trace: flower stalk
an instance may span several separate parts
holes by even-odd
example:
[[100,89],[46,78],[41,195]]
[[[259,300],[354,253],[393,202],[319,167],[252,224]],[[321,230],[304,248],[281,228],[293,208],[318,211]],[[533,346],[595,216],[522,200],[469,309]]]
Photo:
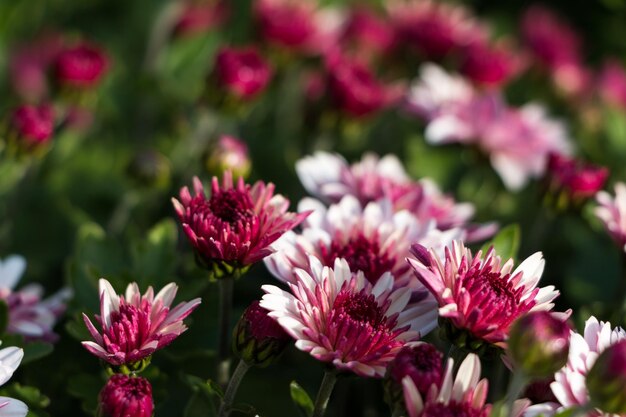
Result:
[[315,401],[313,410],[312,417],[320,417],[324,416],[329,400],[334,388],[335,384],[337,380],[337,372],[334,368],[326,370]]
[[223,278],[219,279],[220,303],[219,328],[218,339],[218,360],[217,367],[218,382],[221,386],[225,386],[229,380],[230,370],[231,334],[232,309],[233,299],[233,293],[235,277],[231,275]]
[[240,384],[248,370],[250,369],[251,365],[247,364],[244,360],[240,360],[229,382],[222,401],[219,411],[218,416],[221,417],[225,417],[229,416],[231,407],[235,396],[238,390]]

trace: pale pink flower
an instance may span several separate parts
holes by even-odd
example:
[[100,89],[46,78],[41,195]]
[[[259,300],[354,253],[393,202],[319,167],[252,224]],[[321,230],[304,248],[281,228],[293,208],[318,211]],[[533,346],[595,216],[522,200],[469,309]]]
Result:
[[480,250],[475,256],[459,241],[455,241],[450,247],[446,248],[443,260],[434,250],[417,244],[412,247],[411,251],[415,258],[408,259],[417,277],[431,292],[438,302],[440,317],[444,318],[456,329],[467,332],[471,339],[506,348],[509,328],[514,320],[530,311],[551,310],[554,305],[552,301],[560,294],[553,286],[537,287],[544,268],[544,261],[541,253],[537,252],[525,260],[513,271],[514,261],[510,259],[504,263],[492,247],[485,255]]
[[[402,382],[406,408],[409,417],[456,416],[488,417],[492,406],[486,403],[489,385],[487,379],[480,379],[481,371],[480,361],[477,355],[470,353],[461,364],[455,376],[453,372],[454,360],[449,358],[440,384],[433,383],[425,396],[422,394],[410,376],[406,376]],[[520,417],[528,405],[528,400],[517,400],[514,404],[507,417]]]
[[596,194],[596,200],[600,206],[595,208],[595,214],[603,223],[607,231],[617,244],[626,252],[626,184],[618,181],[615,185],[615,195],[613,196],[605,191],[601,191]]
[[386,198],[390,200],[396,211],[407,210],[425,224],[434,220],[437,228],[443,231],[459,227],[466,233],[465,240],[472,241],[483,239],[494,233],[497,228],[494,224],[476,225],[469,222],[474,213],[474,207],[469,203],[458,203],[450,196],[443,194],[434,182],[424,178],[418,182],[411,180],[401,163],[394,155],[387,155],[381,158],[374,154],[365,154],[359,162],[350,165],[339,155],[320,151],[296,162],[296,171],[302,184],[308,192],[327,202],[336,203],[345,195],[352,195],[364,206],[370,202]]
[[152,286],[142,295],[136,283],[129,284],[124,295],[118,295],[107,280],[99,279],[100,303],[100,316],[96,315],[96,319],[102,331],[97,330],[87,315],[83,313],[83,319],[94,341],[83,341],[83,346],[94,355],[114,366],[133,365],[152,355],[155,351],[168,345],[188,328],[182,321],[201,303],[200,298],[178,304],[175,308],[170,308],[178,289],[175,283],[170,283],[155,295]]
[[265,260],[266,265],[276,277],[286,282],[294,282],[296,278],[294,268],[307,269],[310,256],[315,256],[325,266],[333,267],[336,258],[344,258],[353,272],[361,271],[373,285],[386,273],[391,273],[396,287],[409,285],[416,290],[424,292],[424,288],[415,280],[405,259],[408,255],[411,243],[418,242],[442,249],[455,238],[462,235],[462,231],[454,229],[444,232],[435,229],[433,221],[421,223],[407,211],[394,212],[389,200],[385,199],[369,203],[364,207],[352,196],[345,196],[340,202],[327,208],[319,201],[308,198],[300,202],[299,210],[313,212],[304,223],[301,234],[287,233],[275,243],[276,252]]
[[362,273],[353,273],[345,260],[337,258],[333,268],[323,266],[317,258],[311,257],[308,270],[296,269],[296,281],[289,284],[290,293],[269,284],[262,287],[265,292],[260,305],[270,311],[269,316],[274,318],[296,341],[296,348],[309,353],[319,361],[332,363],[337,369],[351,371],[361,376],[383,377],[388,364],[396,355],[405,343],[417,339],[423,327],[428,326],[432,319],[427,315],[422,304],[407,308],[412,293],[409,288],[394,289],[393,278],[390,273],[384,274],[373,286]]
[[[24,353],[21,348],[13,347],[8,347],[6,348],[0,349],[0,385],[2,385],[10,379],[22,360]],[[28,406],[19,400],[7,397],[0,396],[0,417],[25,417],[28,412]]]
[[[572,407],[586,405],[590,399],[585,382],[586,376],[600,353],[609,346],[626,339],[626,331],[618,327],[612,329],[610,323],[598,321],[593,315],[586,321],[583,335],[572,331],[570,339],[570,348],[567,365],[555,374],[555,381],[551,384],[551,388],[561,406],[557,411],[561,411]],[[610,417],[610,414],[604,414],[599,411],[593,415]]]
[[232,267],[243,268],[259,261],[273,252],[271,244],[287,231],[292,229],[304,220],[309,213],[294,213],[288,212],[289,201],[280,194],[274,195],[274,185],[258,181],[252,187],[239,178],[235,184],[230,171],[225,171],[221,186],[217,177],[213,177],[211,184],[211,195],[206,197],[202,183],[196,176],[193,181],[196,196],[192,196],[187,186],[180,190],[180,201],[171,199],[184,231],[197,253],[208,266],[225,263]]
[[52,342],[57,340],[58,336],[53,332],[53,328],[60,316],[64,313],[67,301],[71,298],[72,292],[68,289],[63,289],[46,299],[42,300],[44,288],[36,283],[29,284],[17,290],[15,289],[26,267],[26,261],[20,256],[13,255],[0,262],[0,299],[7,304],[9,316],[7,329],[8,333],[22,335],[27,341],[40,340]]

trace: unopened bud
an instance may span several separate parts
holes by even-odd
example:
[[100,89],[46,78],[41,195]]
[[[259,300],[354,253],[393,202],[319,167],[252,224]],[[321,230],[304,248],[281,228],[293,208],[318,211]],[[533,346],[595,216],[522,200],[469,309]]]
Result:
[[111,377],[105,386],[100,392],[99,399],[98,417],[152,417],[154,406],[152,395],[152,388],[150,382],[145,378],[120,374],[116,374]]
[[605,413],[622,415],[626,413],[626,340],[620,340],[620,341],[606,348],[599,356],[587,375],[586,379],[586,383],[590,398],[591,405],[600,409]]

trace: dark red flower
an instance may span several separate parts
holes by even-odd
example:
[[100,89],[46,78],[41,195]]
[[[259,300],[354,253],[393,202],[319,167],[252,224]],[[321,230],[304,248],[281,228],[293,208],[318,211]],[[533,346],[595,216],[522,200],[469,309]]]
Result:
[[76,46],[65,49],[58,54],[55,61],[55,75],[57,79],[61,84],[79,88],[91,88],[98,84],[108,67],[108,60],[103,50],[93,44],[83,43]]
[[152,388],[150,382],[145,378],[120,374],[116,374],[111,377],[99,394],[99,402],[98,417],[153,417],[154,404],[152,396]]
[[42,144],[48,142],[52,137],[54,129],[54,118],[52,106],[45,104],[40,106],[28,105],[23,105],[15,109],[11,116],[11,128],[17,133],[19,140],[28,146],[32,146]]
[[260,33],[263,38],[268,41],[291,49],[302,49],[307,47],[309,43],[317,34],[317,30],[314,19],[315,12],[315,8],[313,3],[307,0],[256,0],[254,10]]

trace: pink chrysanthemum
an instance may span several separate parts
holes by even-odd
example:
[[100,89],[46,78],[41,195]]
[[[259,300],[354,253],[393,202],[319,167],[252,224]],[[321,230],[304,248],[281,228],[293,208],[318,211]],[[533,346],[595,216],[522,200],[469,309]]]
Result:
[[556,193],[563,192],[571,199],[584,201],[593,196],[602,189],[608,177],[609,173],[607,168],[586,163],[580,160],[553,153],[549,155],[548,164],[548,180],[551,191]]
[[340,202],[327,208],[320,201],[309,198],[302,200],[299,205],[299,211],[311,211],[312,213],[303,224],[302,234],[289,232],[276,242],[277,252],[265,259],[266,265],[275,276],[285,282],[295,283],[296,277],[294,268],[307,269],[310,256],[314,256],[321,261],[324,266],[332,267],[337,258],[345,259],[353,272],[361,271],[367,280],[373,284],[386,273],[392,273],[396,287],[409,285],[419,292],[428,292],[415,278],[405,260],[408,255],[411,243],[420,242],[425,245],[442,248],[454,239],[462,236],[462,231],[454,228],[444,233],[434,228],[434,222],[421,223],[407,211],[394,212],[389,200],[385,199],[368,203],[364,208],[355,197],[347,195]]
[[[424,398],[409,375],[403,379],[403,388],[406,407],[409,417],[436,417],[453,416],[476,417],[487,417],[491,410],[492,406],[485,403],[488,392],[488,383],[487,379],[480,380],[481,368],[479,357],[474,354],[469,354],[461,364],[454,378],[453,371],[453,360],[449,359],[440,384],[432,384],[427,394]],[[520,417],[528,405],[528,400],[518,400],[514,404],[507,417]]]
[[615,185],[615,197],[604,191],[597,192],[596,199],[599,205],[595,210],[596,216],[603,222],[606,229],[617,244],[626,252],[626,184],[618,181]]
[[309,213],[292,213],[287,211],[289,201],[279,194],[274,195],[274,185],[258,181],[252,186],[246,184],[241,178],[234,184],[231,172],[226,170],[221,186],[216,176],[212,178],[210,198],[205,195],[203,185],[197,177],[194,178],[195,197],[191,195],[188,188],[184,187],[180,193],[180,201],[172,199],[176,211],[182,224],[183,229],[200,257],[211,269],[218,265],[227,265],[232,268],[244,268],[259,261],[273,252],[270,245],[287,231],[295,227],[305,219]]
[[437,228],[443,231],[459,228],[465,232],[465,241],[474,241],[487,238],[497,230],[496,224],[479,225],[468,223],[475,212],[471,203],[458,203],[450,196],[443,194],[434,182],[426,178],[418,182],[411,180],[398,159],[392,155],[387,155],[381,158],[374,154],[365,154],[361,161],[350,165],[340,155],[320,151],[311,156],[306,157],[296,162],[296,170],[300,180],[309,193],[331,203],[339,202],[346,194],[356,197],[363,206],[370,202],[388,198],[396,211],[407,210],[415,216],[421,224],[434,221]]
[[46,299],[42,301],[43,289],[39,284],[30,284],[17,290],[15,289],[26,267],[26,263],[23,257],[13,255],[0,262],[0,299],[6,303],[9,315],[8,319],[7,332],[11,334],[19,334],[27,340],[41,340],[51,342],[57,341],[58,337],[53,331],[53,327],[65,310],[66,302],[71,298],[72,292],[68,289],[63,289]]
[[417,259],[408,259],[418,278],[431,292],[438,301],[440,317],[446,319],[454,333],[458,331],[470,336],[469,345],[474,341],[479,341],[505,348],[509,329],[512,322],[523,314],[530,311],[551,310],[554,304],[551,302],[560,294],[552,286],[537,288],[544,266],[544,261],[539,251],[525,260],[513,271],[513,259],[503,263],[492,247],[484,257],[480,251],[474,256],[460,241],[455,241],[452,246],[446,249],[445,258],[441,259],[434,251],[416,243],[410,250]]
[[422,305],[406,308],[412,292],[409,288],[394,289],[392,274],[385,274],[372,286],[362,273],[352,273],[346,261],[338,258],[333,268],[325,267],[313,256],[309,262],[309,270],[296,269],[296,281],[289,284],[290,293],[271,285],[261,287],[265,292],[260,305],[270,311],[269,316],[276,318],[278,322],[296,341],[296,347],[310,354],[320,361],[332,363],[338,369],[351,371],[361,376],[382,377],[388,364],[396,355],[405,343],[417,339],[421,328],[431,320],[425,316]]
[[201,302],[200,297],[188,302],[182,302],[172,309],[169,308],[175,297],[178,288],[173,282],[167,285],[155,295],[151,286],[142,296],[136,283],[129,284],[124,295],[118,295],[107,280],[99,279],[100,303],[100,316],[96,315],[96,319],[102,329],[100,333],[85,314],[83,314],[84,321],[94,341],[83,341],[83,346],[90,352],[104,361],[115,366],[128,365],[132,366],[149,357],[157,350],[166,346],[187,329],[183,321]]
[[[2,385],[10,379],[21,362],[24,355],[23,349],[15,347],[8,347],[6,348],[0,349],[0,385]],[[0,396],[0,417],[25,417],[28,413],[28,407],[22,401],[12,398]]]

